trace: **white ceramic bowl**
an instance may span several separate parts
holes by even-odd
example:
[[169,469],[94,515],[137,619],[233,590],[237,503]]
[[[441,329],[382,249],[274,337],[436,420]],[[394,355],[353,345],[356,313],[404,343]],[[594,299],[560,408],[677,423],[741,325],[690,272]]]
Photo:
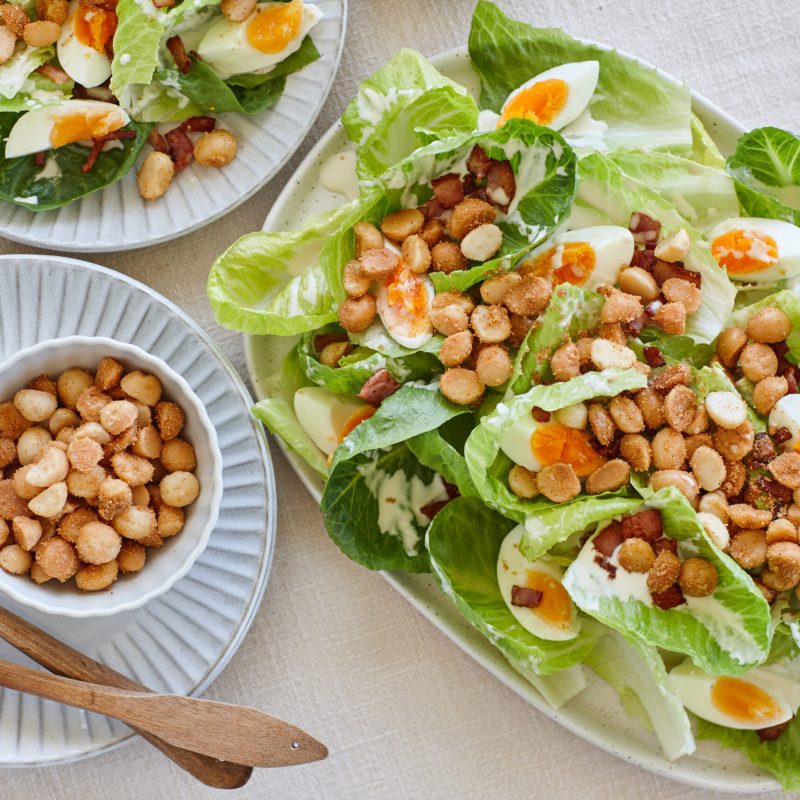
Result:
[[0,590],[21,603],[46,613],[77,618],[108,616],[139,607],[171,588],[190,568],[205,548],[217,520],[222,491],[222,459],[215,430],[205,409],[186,381],[163,361],[132,345],[106,338],[74,336],[46,341],[19,352],[0,366],[0,401],[8,401],[33,378],[44,373],[53,377],[69,367],[82,367],[93,373],[102,357],[110,356],[122,363],[127,371],[136,369],[156,375],[163,385],[163,397],[178,403],[185,412],[186,421],[181,437],[193,444],[197,457],[196,475],[201,487],[198,499],[186,509],[185,526],[180,533],[167,539],[160,549],[149,548],[147,562],[141,572],[120,577],[107,591],[83,592],[71,581],[62,585],[53,580],[37,586],[29,577],[12,575],[0,570]]

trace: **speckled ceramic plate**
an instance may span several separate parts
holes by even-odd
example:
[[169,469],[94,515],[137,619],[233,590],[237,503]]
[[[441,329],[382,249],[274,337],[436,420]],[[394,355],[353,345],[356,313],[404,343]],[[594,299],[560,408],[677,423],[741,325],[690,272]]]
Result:
[[[616,756],[669,778],[703,788],[742,793],[760,793],[779,789],[778,785],[739,753],[721,748],[711,742],[698,742],[698,750],[692,755],[671,763],[664,758],[656,737],[625,713],[615,692],[587,669],[588,688],[560,709],[553,710],[533,688],[510,667],[500,652],[463,618],[429,576],[386,571],[383,576],[400,594],[469,655],[538,710],[579,736]],[[353,149],[340,124],[335,124],[308,155],[274,205],[263,227],[267,230],[282,230],[300,225],[309,215],[341,205],[346,198],[325,189],[320,182],[320,174],[341,152]],[[264,379],[275,370],[291,344],[291,340],[267,337],[246,337],[246,352],[249,371],[257,396],[265,396]],[[701,96],[693,92],[693,108],[724,153],[732,152],[737,138],[744,130],[740,124]],[[480,82],[471,67],[466,48],[458,48],[431,60],[445,74],[467,86],[477,98]],[[286,454],[298,475],[314,497],[319,501],[323,484],[318,474],[292,452]],[[667,80],[676,80],[659,70]]]
[[344,41],[348,0],[314,0],[325,16],[312,30],[311,35],[321,55],[317,61],[287,78],[285,91],[276,105],[257,115],[217,114],[221,125],[235,133],[239,144],[238,156],[224,169],[209,169],[192,164],[176,178],[165,197],[158,201],[146,202],[139,196],[134,170],[115,184],[60,209],[37,213],[10,203],[0,203],[0,237],[58,251],[97,252],[128,250],[164,242],[186,234],[225,214],[246,200],[267,183],[296,151],[319,113],[332,85],[338,66]]
[[[243,640],[263,596],[273,553],[276,511],[273,473],[264,431],[250,416],[251,399],[236,372],[197,325],[169,301],[132,279],[95,265],[71,259],[30,255],[0,257],[0,296],[4,299],[0,322],[0,360],[43,340],[71,335],[102,336],[131,343],[164,360],[184,377],[205,407],[218,435],[223,461],[223,494],[217,523],[205,549],[186,576],[164,594],[136,610],[104,618],[74,619],[40,613],[0,595],[0,603],[73,647],[156,690],[181,694],[200,694],[217,677]],[[31,766],[64,762],[103,752],[133,736],[128,727],[107,718],[7,690],[0,690],[0,765]],[[31,664],[19,652],[0,641],[0,658]]]

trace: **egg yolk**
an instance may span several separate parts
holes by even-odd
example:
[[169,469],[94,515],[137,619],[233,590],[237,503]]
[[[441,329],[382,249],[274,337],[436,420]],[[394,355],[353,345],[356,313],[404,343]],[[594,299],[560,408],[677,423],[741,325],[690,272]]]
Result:
[[562,630],[568,629],[572,623],[572,602],[567,592],[560,582],[545,573],[533,570],[529,570],[527,574],[527,583],[529,588],[542,592],[542,597],[539,605],[530,610],[551,625]]
[[502,111],[501,124],[512,118],[521,118],[530,120],[540,125],[548,125],[564,107],[567,101],[569,90],[566,82],[559,79],[548,79],[536,83],[527,88],[516,93]]
[[775,264],[778,259],[778,250],[775,240],[766,234],[752,230],[734,229],[722,234],[714,239],[712,243],[712,254],[719,265],[725,268],[730,274],[744,274],[763,270]]
[[117,25],[117,16],[115,12],[80,2],[74,18],[74,28],[77,39],[83,44],[101,53],[106,53],[106,46],[113,38]]
[[53,148],[58,148],[71,143],[101,137],[119,129],[125,124],[123,114],[103,109],[85,109],[79,111],[58,115],[54,120],[50,135],[50,143]]
[[411,325],[413,332],[420,332],[428,327],[428,309],[429,297],[424,284],[416,274],[402,265],[395,273],[386,280],[388,306],[397,314],[398,318]]
[[712,704],[721,712],[727,716],[744,723],[764,723],[765,726],[780,715],[782,710],[772,697],[759,687],[749,682],[737,678],[727,677],[718,677],[711,690],[711,696]]
[[595,267],[596,259],[594,248],[588,242],[567,242],[549,249],[534,260],[530,268],[534,274],[542,276],[551,276],[554,285],[565,283],[569,283],[576,286],[581,286],[589,279]]
[[558,463],[571,465],[578,477],[586,477],[603,464],[606,460],[592,448],[588,435],[585,431],[569,427],[556,423],[548,423],[537,426],[530,438],[531,451],[538,462],[543,466]]
[[347,436],[362,422],[374,415],[376,409],[371,406],[365,405],[355,411],[349,416],[338,435],[338,440],[341,444]]
[[302,3],[297,0],[292,0],[291,3],[267,7],[258,10],[247,27],[247,37],[251,46],[263,53],[272,54],[280,52],[294,39],[298,36],[302,24],[303,12]]

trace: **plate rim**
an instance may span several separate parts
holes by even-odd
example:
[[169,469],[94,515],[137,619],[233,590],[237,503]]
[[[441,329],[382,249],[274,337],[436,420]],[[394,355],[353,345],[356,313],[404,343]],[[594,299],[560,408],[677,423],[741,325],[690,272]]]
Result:
[[[780,785],[762,770],[763,777],[745,785],[719,782],[701,772],[691,773],[677,773],[682,759],[670,762],[659,751],[643,756],[624,752],[603,740],[598,733],[580,727],[541,699],[537,705],[529,694],[524,694],[520,688],[522,679],[515,675],[511,680],[479,653],[455,628],[450,626],[392,571],[379,571],[382,576],[400,596],[473,660],[480,665],[494,678],[513,691],[536,710],[591,745],[618,758],[659,776],[686,785],[733,794],[761,794],[781,789]],[[296,190],[297,174],[307,172],[343,128],[340,118],[330,126],[307,154],[274,202],[262,226],[262,230],[280,230],[274,223]],[[691,94],[692,108],[704,124],[710,118],[723,123],[741,134],[747,130],[738,120],[700,93],[688,87]],[[290,450],[279,436],[272,436],[294,472],[314,499],[319,502],[321,495],[319,477]],[[654,64],[629,52],[583,37],[572,37],[581,42],[611,51],[655,71],[658,75],[671,83],[683,86],[684,82]],[[248,376],[258,401],[263,397],[255,366],[255,341],[264,338],[281,338],[242,334]],[[459,58],[469,57],[467,46],[456,46],[431,56],[428,60],[436,67]]]
[[[147,285],[125,274],[92,262],[68,256],[33,253],[0,255],[0,270],[8,263],[23,261],[49,261],[100,273],[124,283],[147,294],[151,300],[168,308],[185,324],[231,377],[242,401],[247,407],[249,420],[260,455],[266,481],[267,510],[265,535],[266,543],[254,590],[245,613],[227,645],[207,673],[187,695],[193,697],[202,695],[226,668],[246,637],[261,607],[271,571],[276,547],[278,505],[274,471],[266,428],[248,413],[254,402],[241,376],[228,358],[195,320],[172,301]],[[132,730],[119,739],[86,751],[48,760],[0,763],[1,768],[17,769],[46,767],[74,763],[110,752],[135,740],[139,736]]]
[[[235,202],[208,217],[197,220],[189,226],[177,232],[166,230],[162,235],[126,244],[121,247],[111,244],[92,247],[91,253],[104,253],[129,252],[148,247],[161,245],[184,237],[226,216],[264,188],[287,164],[306,140],[332,90],[334,81],[338,73],[346,37],[349,8],[349,0],[337,0],[341,5],[341,24],[331,69],[315,105],[293,146],[288,149],[282,159],[260,180],[249,190],[237,198]],[[53,247],[51,241],[44,244],[32,234],[28,235],[10,231],[4,226],[0,224],[0,236],[13,242],[38,247]],[[81,253],[86,251],[86,247],[78,242],[58,242],[58,249],[63,252]],[[109,187],[104,187],[98,192],[102,192]],[[84,198],[79,198],[74,202],[79,202]],[[263,113],[273,109],[265,109]]]

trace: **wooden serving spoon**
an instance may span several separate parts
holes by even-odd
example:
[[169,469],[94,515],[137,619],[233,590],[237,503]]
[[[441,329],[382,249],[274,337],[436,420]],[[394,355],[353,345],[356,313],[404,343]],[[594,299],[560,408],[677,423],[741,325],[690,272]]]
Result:
[[[137,692],[152,691],[109,667],[94,660],[56,639],[20,617],[0,607],[0,637],[52,672],[81,681],[96,683]],[[180,767],[208,786],[223,789],[239,788],[248,782],[253,767],[229,761],[221,760],[173,745],[145,730],[132,726],[144,739],[162,752]]]

